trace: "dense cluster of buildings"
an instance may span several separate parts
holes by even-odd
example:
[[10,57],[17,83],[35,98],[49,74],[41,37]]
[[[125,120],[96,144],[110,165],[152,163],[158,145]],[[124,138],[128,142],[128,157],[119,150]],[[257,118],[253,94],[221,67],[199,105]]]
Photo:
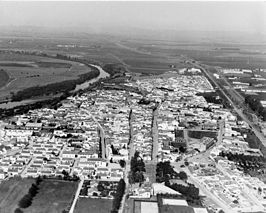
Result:
[[[252,149],[245,140],[246,136],[237,129],[248,129],[246,122],[240,121],[228,110],[221,105],[207,102],[199,93],[214,92],[213,88],[209,81],[202,75],[179,75],[175,73],[168,73],[167,77],[147,78],[126,82],[124,86],[133,88],[136,92],[120,89],[102,89],[67,98],[57,109],[41,109],[31,110],[27,114],[15,116],[0,123],[0,180],[18,175],[22,177],[35,177],[39,176],[56,177],[66,174],[79,176],[84,179],[110,181],[117,181],[123,178],[127,178],[126,169],[122,166],[121,161],[127,162],[135,151],[139,151],[141,158],[146,162],[157,161],[168,161],[175,162],[182,158],[190,161],[189,172],[193,181],[204,188],[220,202],[220,207],[236,211],[243,211],[264,210],[266,185],[257,178],[251,177],[238,170],[235,164],[218,155],[222,152],[227,152],[255,156],[263,156],[259,149]],[[131,189],[133,198],[149,198],[163,193],[177,194],[162,184],[158,185],[150,183],[148,178],[142,185]],[[197,139],[191,139],[188,134],[189,131],[215,132],[216,137],[203,136]],[[203,157],[206,152],[208,164],[188,159],[201,153]],[[177,206],[188,206],[185,201],[172,200],[170,205]],[[204,209],[191,209],[191,212],[205,212]],[[180,153],[180,147],[186,148],[186,153]],[[188,72],[195,74],[201,72],[192,69]],[[177,136],[177,131],[184,132]],[[166,198],[162,202],[168,202]]]
[[212,196],[214,198],[218,200],[224,208],[231,212],[245,212],[264,211],[266,202],[265,191],[265,185],[262,181],[255,177],[251,177],[250,175],[246,174],[238,168],[236,163],[223,158],[219,155],[221,152],[242,155],[254,156],[255,157],[263,156],[260,149],[250,148],[248,142],[244,141],[247,135],[237,130],[242,129],[249,129],[249,127],[244,121],[238,121],[236,117],[229,111],[225,109],[219,109],[219,115],[224,122],[224,127],[221,132],[222,136],[220,143],[217,143],[216,146],[211,149],[208,157],[209,163],[191,162],[191,166],[189,168],[194,181],[205,188]]
[[[84,176],[86,178],[90,178],[118,180],[124,177],[124,173],[123,169],[113,165],[109,160],[112,155],[112,151],[108,141],[105,137],[103,128],[97,119],[100,119],[101,109],[99,109],[99,113],[91,114],[95,111],[88,111],[86,107],[92,104],[90,98],[85,95],[80,97],[69,97],[57,110],[49,109],[40,109],[31,111],[25,115],[16,116],[2,124],[1,133],[1,141],[4,147],[10,147],[10,149],[3,148],[1,162],[2,178],[20,175],[23,177],[52,176],[62,176],[64,171],[72,175]],[[126,146],[123,155],[127,155]],[[121,141],[120,145],[124,145]]]

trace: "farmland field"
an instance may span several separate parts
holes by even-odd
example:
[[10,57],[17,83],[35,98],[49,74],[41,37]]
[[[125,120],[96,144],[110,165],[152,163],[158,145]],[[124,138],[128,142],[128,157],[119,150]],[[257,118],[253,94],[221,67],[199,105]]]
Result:
[[[262,44],[249,44],[218,42],[211,43],[200,41],[188,41],[168,40],[141,40],[125,39],[119,38],[117,39],[93,36],[89,38],[80,36],[80,38],[66,37],[52,39],[44,38],[37,38],[31,39],[25,38],[16,38],[15,42],[11,43],[3,37],[1,47],[7,49],[37,51],[42,51],[52,55],[61,54],[71,55],[79,58],[83,58],[89,61],[97,63],[103,66],[107,64],[118,64],[124,67],[126,71],[146,75],[153,75],[162,74],[171,70],[175,70],[191,66],[186,63],[186,59],[194,59],[204,64],[218,67],[229,68],[243,68],[247,69],[260,68],[266,68],[266,59],[265,55],[266,49],[266,45]],[[11,94],[29,87],[74,79],[80,74],[88,71],[89,68],[73,62],[62,60],[58,60],[37,56],[14,54],[0,54],[0,68],[4,68],[10,77],[9,81],[4,89],[0,89],[0,100]],[[173,64],[176,68],[170,68]],[[69,45],[72,47],[65,47]]]
[[5,69],[0,69],[0,88],[4,86],[8,83],[9,77],[9,76],[6,71],[3,70]]
[[112,208],[112,204],[113,200],[107,199],[101,199],[83,198],[79,198],[74,211],[76,213],[96,213],[110,213]]
[[[42,57],[37,56],[25,55],[12,53],[0,53],[0,68],[5,70],[0,72],[0,99],[18,91],[27,88],[35,86],[41,86],[66,80],[77,79],[78,75],[86,73],[90,71],[90,68],[80,63],[61,60]],[[7,84],[6,72],[11,80]]]
[[[124,41],[123,44],[130,47],[134,47],[135,49],[144,51],[148,52],[154,56],[154,54],[172,58],[181,56],[187,56],[208,65],[224,67],[225,68],[243,68],[247,69],[262,68],[266,68],[266,46],[259,44],[245,44],[237,43],[239,44],[221,43],[215,43],[211,45],[209,43],[199,42],[190,42],[184,43],[165,41]],[[234,47],[232,48],[226,48],[224,47]]]
[[77,182],[62,181],[52,180],[43,180],[40,185],[39,187],[40,187],[38,194],[34,198],[31,206],[23,210],[24,213],[56,213],[60,212],[60,213],[65,209],[70,206],[78,184]]
[[34,183],[34,179],[26,179],[16,178],[12,178],[12,179],[5,181],[1,182],[0,187],[0,212],[3,213],[13,213],[16,208],[17,208],[18,203],[23,196],[27,193],[32,183]]

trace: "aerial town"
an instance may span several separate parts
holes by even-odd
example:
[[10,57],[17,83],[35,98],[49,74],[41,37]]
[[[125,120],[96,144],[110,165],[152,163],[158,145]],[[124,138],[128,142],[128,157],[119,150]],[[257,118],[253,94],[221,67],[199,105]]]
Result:
[[40,1],[0,1],[0,213],[266,213],[266,21],[266,1],[150,1]]
[[[251,148],[245,139],[250,128],[246,122],[239,120],[235,114],[221,104],[209,103],[197,93],[214,92],[213,86],[202,73],[200,69],[192,68],[187,76],[182,70],[178,72],[169,72],[157,77],[143,77],[125,82],[123,85],[133,90],[113,89],[97,89],[74,96],[69,97],[61,103],[57,109],[44,108],[32,110],[25,114],[17,115],[1,121],[0,137],[1,141],[0,180],[4,181],[18,176],[22,178],[56,178],[80,181],[81,185],[77,190],[77,199],[74,199],[69,212],[75,207],[75,203],[79,198],[114,199],[118,182],[122,179],[126,184],[126,196],[122,197],[122,203],[117,210],[124,212],[132,212],[130,205],[135,199],[134,208],[140,208],[139,212],[162,212],[166,204],[177,211],[184,209],[188,212],[264,212],[266,203],[266,184],[257,177],[252,176],[243,170],[241,158],[254,157],[251,163],[259,169],[263,156],[259,149]],[[170,170],[178,176],[172,180],[170,175],[166,182],[158,181],[158,166],[159,164],[170,163]],[[198,190],[199,203],[193,203],[196,198],[191,195],[182,196],[182,190],[175,190],[171,182],[186,187],[192,186]],[[140,176],[133,172],[132,159],[136,157],[137,161],[142,161],[146,168],[137,172]],[[185,178],[177,175],[181,172],[185,173]],[[235,161],[231,160],[234,156],[239,159]]]

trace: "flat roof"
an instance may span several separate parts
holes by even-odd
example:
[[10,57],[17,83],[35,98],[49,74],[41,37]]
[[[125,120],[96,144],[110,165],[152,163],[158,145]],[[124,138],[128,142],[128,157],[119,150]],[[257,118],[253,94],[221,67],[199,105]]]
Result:
[[28,123],[27,122],[26,127],[38,127],[38,128],[42,127],[42,123]]
[[153,183],[152,185],[154,192],[154,194],[159,194],[163,193],[166,194],[164,193],[172,194],[176,194],[180,195],[180,193],[168,187],[163,184],[159,183]]
[[188,206],[188,204],[186,200],[178,199],[168,199],[164,198],[162,199],[163,201],[163,205],[167,205],[180,206]]
[[157,202],[141,202],[141,213],[159,213],[158,205]]
[[194,212],[197,213],[208,213],[207,209],[205,208],[193,208]]

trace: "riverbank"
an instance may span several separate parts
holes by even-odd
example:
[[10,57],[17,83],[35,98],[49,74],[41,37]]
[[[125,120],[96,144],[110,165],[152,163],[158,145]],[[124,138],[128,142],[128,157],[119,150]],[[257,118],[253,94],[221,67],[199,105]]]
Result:
[[88,73],[82,74],[78,76],[78,79],[68,80],[50,84],[39,86],[30,87],[26,89],[19,91],[16,93],[11,97],[12,101],[20,101],[37,97],[44,95],[55,95],[59,93],[69,93],[76,88],[76,85],[83,84],[84,82],[89,81],[93,79],[98,77],[100,75],[100,71],[96,68],[92,67],[90,71]]
[[102,69],[103,68],[97,65],[90,64],[91,66],[95,68],[99,71],[99,75],[96,77],[81,84],[77,85],[76,86],[74,90],[72,91],[74,92],[78,92],[78,91],[86,89],[87,87],[93,83],[94,83],[102,79],[104,79],[110,77],[110,74],[106,72]]
[[15,102],[11,102],[5,103],[0,104],[0,118],[3,118],[16,115],[17,114],[21,114],[25,113],[30,110],[32,110],[38,108],[47,107],[56,109],[60,104],[60,102],[70,96],[72,96],[94,88],[98,86],[101,81],[110,77],[111,76],[100,67],[101,66],[91,64],[91,66],[98,70],[100,74],[96,77],[76,86],[74,89],[66,93],[63,93],[52,96],[43,97],[39,97],[35,99],[28,99]]

